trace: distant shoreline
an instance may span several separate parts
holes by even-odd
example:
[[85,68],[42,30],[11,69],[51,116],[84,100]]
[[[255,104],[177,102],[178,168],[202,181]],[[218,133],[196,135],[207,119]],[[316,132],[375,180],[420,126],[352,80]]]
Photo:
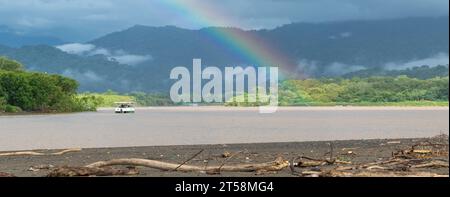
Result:
[[[284,111],[289,110],[449,110],[449,106],[279,106],[278,110]],[[195,110],[202,111],[251,111],[258,110],[258,107],[240,107],[242,106],[237,107],[217,106],[154,106],[152,107],[136,107],[136,110],[150,110],[155,109],[162,110],[160,109],[167,110],[178,110],[197,111]],[[98,109],[98,111],[114,110],[114,107],[103,107]]]
[[[449,106],[279,106],[278,110],[284,111],[307,110],[449,110]],[[170,111],[176,110],[183,111],[257,111],[259,107],[229,106],[217,106],[211,105],[207,106],[203,106],[152,106],[134,107],[138,110],[143,110],[162,109]],[[15,116],[22,116],[45,115],[62,115],[66,114],[87,113],[96,113],[94,112],[81,112],[63,113],[59,113],[29,112],[7,113],[0,112],[0,117]],[[116,108],[112,107],[99,107],[96,111],[112,111]]]

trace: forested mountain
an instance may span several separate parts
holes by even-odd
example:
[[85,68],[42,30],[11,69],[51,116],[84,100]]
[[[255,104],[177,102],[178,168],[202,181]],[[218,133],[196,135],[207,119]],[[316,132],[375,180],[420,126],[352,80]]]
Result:
[[[315,77],[391,75],[402,75],[387,70],[404,69],[426,65],[431,67],[448,64],[449,42],[449,21],[447,16],[437,18],[415,18],[363,21],[332,22],[322,23],[293,23],[269,30],[255,30],[249,31],[233,28],[214,27],[192,30],[170,26],[162,27],[152,27],[137,25],[125,30],[109,34],[89,42],[55,47],[43,45],[26,46],[13,48],[1,45],[8,45],[0,38],[0,54],[21,61],[27,69],[62,74],[81,81],[81,90],[102,91],[109,89],[122,92],[136,91],[155,92],[167,92],[170,85],[169,73],[172,68],[178,66],[191,67],[193,58],[202,58],[204,66],[215,66],[219,67],[232,66],[259,65],[256,62],[235,49],[236,44],[223,39],[223,35],[239,35],[243,38],[257,38],[255,42],[249,42],[251,48],[263,43],[270,47],[270,51],[278,51],[290,65],[281,65],[281,69],[289,73],[295,73],[303,77]],[[405,71],[407,76],[412,72],[422,72],[414,69],[410,71]],[[424,78],[432,77],[433,71]]]
[[149,55],[155,58],[151,61],[145,62],[145,66],[151,68],[158,67],[172,67],[176,65],[190,65],[193,57],[200,57],[210,65],[221,66],[241,64],[256,64],[249,60],[233,54],[231,50],[211,40],[211,32],[228,32],[233,31],[243,37],[259,38],[288,58],[290,63],[297,67],[299,72],[303,72],[309,76],[316,76],[339,75],[363,67],[380,67],[388,63],[395,62],[404,63],[414,60],[419,60],[429,58],[441,53],[448,54],[449,48],[449,24],[448,17],[440,18],[418,18],[387,20],[338,22],[328,23],[296,23],[283,26],[272,30],[244,31],[239,29],[214,27],[197,30],[189,30],[172,27],[156,27],[136,26],[126,30],[110,34],[90,42],[94,45],[112,50],[124,50],[134,54]]
[[123,65],[110,61],[101,55],[84,57],[66,53],[54,47],[43,45],[39,45],[35,46],[27,46],[16,49],[3,46],[0,46],[0,55],[6,56],[12,59],[16,59],[25,65],[27,70],[44,72],[61,74],[76,79],[80,84],[80,91],[105,91],[109,89],[114,89],[118,91],[127,91],[132,88],[126,80],[130,79],[134,72],[130,70],[128,65]]

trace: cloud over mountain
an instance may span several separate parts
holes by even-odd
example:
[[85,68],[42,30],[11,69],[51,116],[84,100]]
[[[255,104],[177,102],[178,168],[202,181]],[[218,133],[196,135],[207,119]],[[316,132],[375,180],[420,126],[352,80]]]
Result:
[[111,61],[115,61],[122,64],[133,65],[138,65],[144,62],[152,60],[152,55],[142,55],[130,54],[123,50],[116,50],[112,51],[104,48],[98,47],[92,44],[72,43],[57,46],[55,47],[67,53],[77,55],[84,56],[103,55],[107,57]]

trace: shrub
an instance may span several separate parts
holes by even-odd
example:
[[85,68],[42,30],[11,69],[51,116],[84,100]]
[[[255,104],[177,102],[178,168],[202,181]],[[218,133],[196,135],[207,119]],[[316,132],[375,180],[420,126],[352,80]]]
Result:
[[9,58],[4,57],[0,57],[0,70],[11,71],[22,71],[24,67],[23,66],[22,64],[16,61],[8,59]]
[[9,113],[17,113],[22,112],[22,109],[19,107],[10,105],[6,105],[4,108],[4,112]]
[[6,100],[2,97],[0,97],[0,112],[4,112],[5,110],[6,104]]
[[72,79],[58,75],[53,75],[41,73],[21,71],[21,64],[14,61],[3,58],[0,61],[1,68],[0,71],[0,99],[1,97],[0,106],[3,111],[15,112],[23,110],[26,111],[51,112],[66,112],[94,110],[98,102],[93,102],[94,98],[88,98],[78,99],[77,96],[78,82]]

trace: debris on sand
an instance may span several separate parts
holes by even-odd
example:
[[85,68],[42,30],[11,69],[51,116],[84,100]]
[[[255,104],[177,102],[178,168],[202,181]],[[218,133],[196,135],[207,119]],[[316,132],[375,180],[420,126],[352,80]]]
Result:
[[136,168],[132,167],[128,167],[127,169],[116,169],[108,167],[99,168],[95,167],[73,167],[65,166],[56,169],[51,172],[46,176],[49,177],[69,177],[90,176],[126,176],[137,175],[140,173],[139,172]]
[[133,175],[138,172],[133,168],[127,171],[111,168],[109,166],[139,166],[168,171],[195,172],[259,172],[264,171],[268,172],[273,171],[280,171],[289,166],[289,162],[284,160],[278,157],[276,161],[257,164],[242,164],[230,165],[210,166],[202,167],[204,166],[183,165],[159,161],[142,159],[116,159],[108,161],[101,161],[82,167],[62,167],[54,170],[48,174],[49,177],[66,176],[102,176],[125,175]]
[[13,174],[2,172],[0,172],[0,177],[15,177]]
[[[327,160],[313,159],[306,157],[301,157],[310,160],[308,161],[301,161],[298,163],[294,163],[295,167],[302,168],[306,168],[300,173],[296,173],[297,176],[316,177],[424,177],[448,177],[448,175],[442,175],[429,172],[417,171],[419,169],[430,169],[449,168],[448,153],[449,153],[448,136],[441,136],[420,142],[405,150],[400,150],[393,152],[391,158],[384,159],[371,163],[361,163],[357,165],[350,165],[350,163],[346,166],[338,166],[332,169],[328,168],[323,168],[313,171],[311,171],[310,167],[314,167],[339,164],[344,164],[332,158]],[[447,137],[447,140],[440,140],[443,138]],[[294,174],[295,170],[296,169],[291,168]]]
[[37,165],[35,166],[31,166],[28,170],[28,171],[37,172],[43,170],[49,170],[55,168],[55,166],[51,165]]
[[[148,147],[104,149],[71,149],[60,151],[39,151],[0,153],[0,170],[7,173],[0,173],[0,177],[27,176],[69,177],[78,176],[173,176],[181,172],[195,174],[199,176],[218,175],[225,173],[241,176],[282,176],[311,177],[402,177],[415,176],[435,177],[448,176],[449,160],[449,142],[447,134],[433,138],[419,139],[402,139],[400,143],[387,146],[379,146],[380,142],[387,144],[390,140],[348,141],[336,141],[331,143],[321,142],[275,143],[269,146],[265,144],[252,144],[230,145],[225,152],[222,147],[212,145],[196,146],[190,150],[185,147]],[[143,152],[154,157],[141,158]],[[63,155],[70,152],[79,152],[69,156]],[[112,150],[117,153],[111,154],[104,154]],[[289,161],[282,158],[291,158]],[[158,156],[165,154],[164,158]]]
[[435,143],[428,141],[424,141],[426,142],[421,142],[412,146],[410,149],[404,150],[400,150],[392,154],[393,157],[399,158],[412,159],[417,158],[415,159],[424,158],[431,158],[435,157],[448,156],[449,152],[448,150],[449,146],[449,144]]
[[228,152],[229,151],[225,151],[221,156],[221,157],[226,158],[228,158],[232,156],[232,153]]

